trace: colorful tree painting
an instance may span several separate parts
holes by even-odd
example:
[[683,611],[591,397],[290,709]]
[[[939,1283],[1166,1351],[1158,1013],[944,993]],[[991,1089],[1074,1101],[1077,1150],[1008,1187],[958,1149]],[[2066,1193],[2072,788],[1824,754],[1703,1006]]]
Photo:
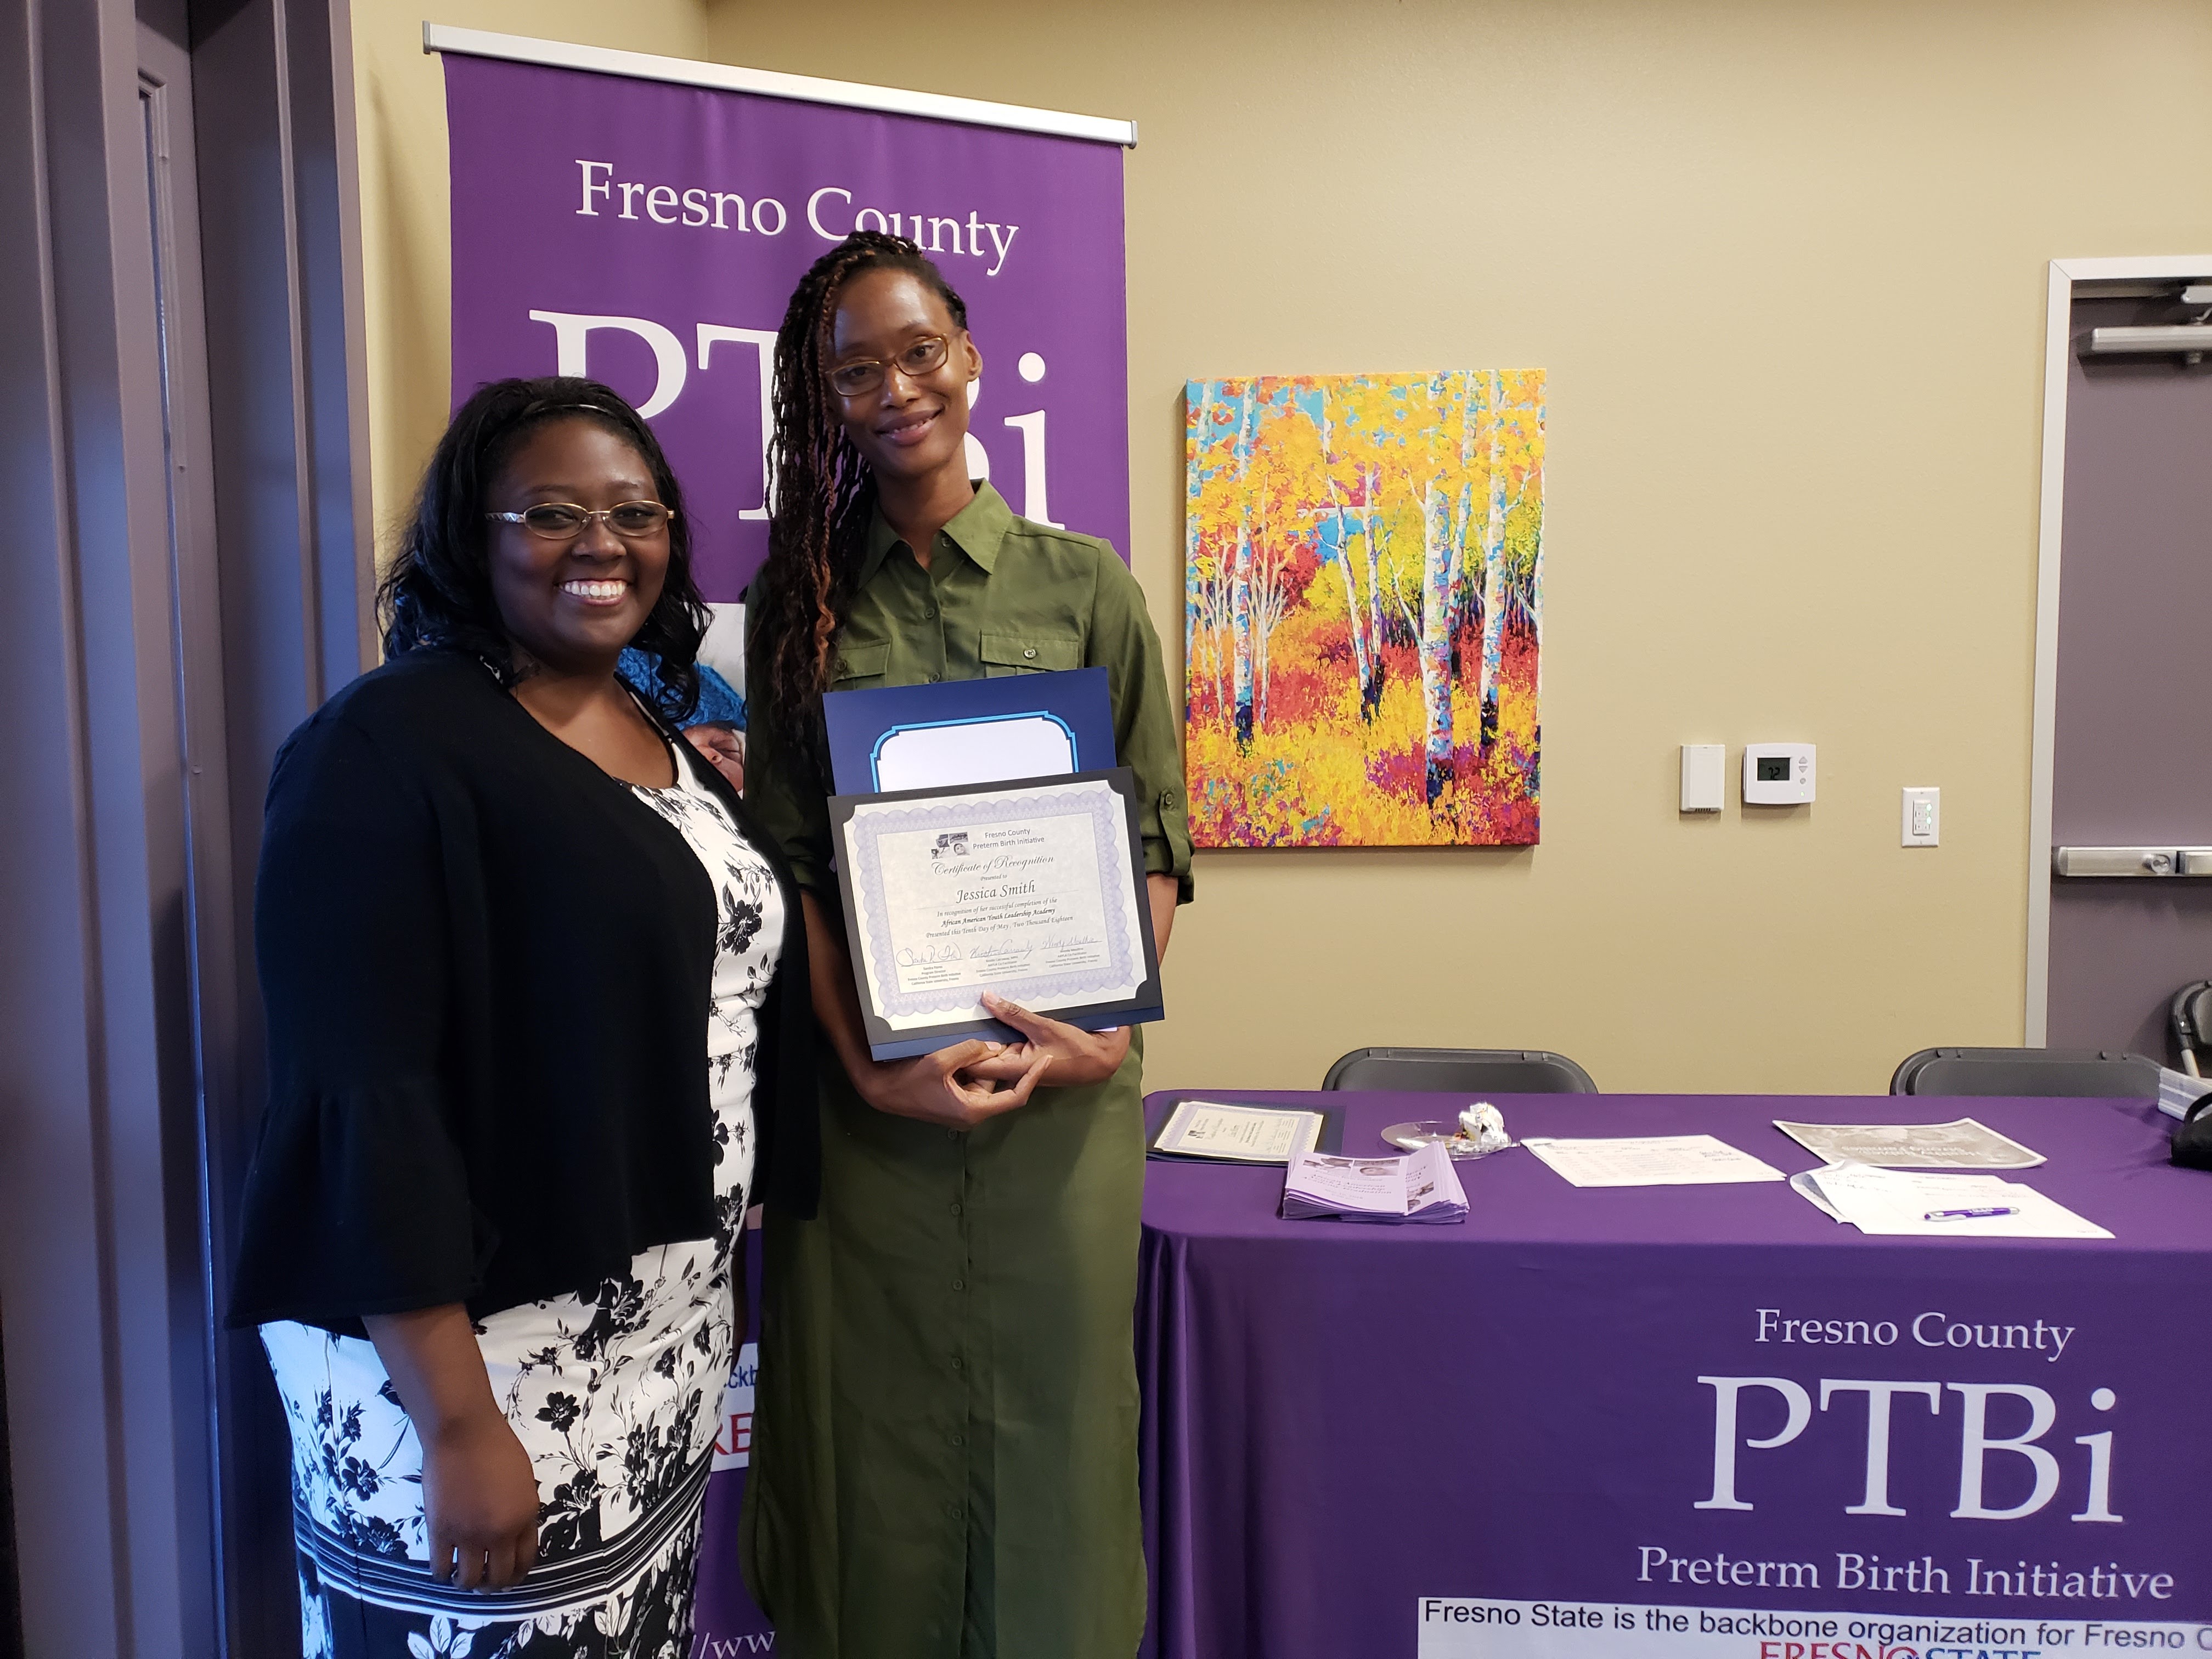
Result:
[[1368,376],[1273,377],[1190,382],[1187,389],[1187,765],[1193,837],[1205,847],[1535,843],[1539,823],[1544,374],[1540,369]]

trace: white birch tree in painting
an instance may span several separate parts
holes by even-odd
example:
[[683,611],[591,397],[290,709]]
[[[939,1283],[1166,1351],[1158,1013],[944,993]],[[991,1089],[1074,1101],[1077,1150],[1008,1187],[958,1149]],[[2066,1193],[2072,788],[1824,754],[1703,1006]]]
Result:
[[1486,526],[1483,543],[1481,638],[1479,678],[1479,745],[1486,756],[1497,738],[1498,726],[1498,682],[1506,610],[1506,498],[1507,469],[1501,441],[1506,417],[1501,376],[1495,370],[1487,374],[1488,480]]
[[[1335,559],[1346,595],[1348,637],[1352,653],[1355,678],[1361,692],[1360,708],[1362,720],[1371,722],[1373,713],[1369,690],[1376,680],[1374,653],[1381,641],[1371,641],[1352,568],[1350,526],[1345,507],[1345,494],[1338,477],[1339,463],[1334,444],[1335,427],[1331,416],[1328,392],[1325,383],[1319,392],[1318,404],[1322,467],[1335,532]],[[1369,555],[1371,586],[1372,556],[1370,539]],[[1379,609],[1374,613],[1379,624]]]
[[1216,536],[1210,528],[1219,514],[1208,509],[1207,493],[1218,489],[1201,464],[1204,453],[1202,438],[1211,424],[1216,384],[1199,381],[1187,393],[1186,608],[1186,672],[1194,696],[1201,674],[1210,677],[1215,709],[1224,706],[1229,647],[1225,636],[1228,623],[1227,586]]
[[1449,485],[1431,478],[1423,491],[1424,555],[1419,666],[1425,719],[1424,773],[1426,801],[1433,808],[1451,779],[1453,768],[1452,680],[1450,638],[1452,550],[1451,496]]
[[[1249,748],[1254,729],[1254,645],[1252,628],[1252,548],[1249,518],[1240,517],[1237,526],[1231,597],[1234,699],[1234,728],[1239,748]],[[1236,476],[1241,486],[1249,477],[1252,436],[1258,401],[1249,382],[1242,390],[1236,453]]]

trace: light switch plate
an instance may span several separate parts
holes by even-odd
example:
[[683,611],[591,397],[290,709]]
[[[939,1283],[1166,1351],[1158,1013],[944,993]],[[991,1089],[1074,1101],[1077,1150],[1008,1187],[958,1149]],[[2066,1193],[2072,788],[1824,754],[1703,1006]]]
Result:
[[1934,787],[1905,787],[1901,793],[1901,845],[1905,847],[1934,847],[1940,844],[1940,788]]
[[1681,745],[1680,811],[1684,813],[1718,812],[1725,809],[1726,745],[1716,744],[1687,744]]

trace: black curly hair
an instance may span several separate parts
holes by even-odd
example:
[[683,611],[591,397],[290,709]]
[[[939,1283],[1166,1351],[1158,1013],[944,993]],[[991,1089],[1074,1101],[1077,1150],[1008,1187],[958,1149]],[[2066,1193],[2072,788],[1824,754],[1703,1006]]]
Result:
[[446,649],[477,654],[510,687],[523,676],[495,603],[489,570],[485,499],[506,463],[527,435],[553,420],[583,419],[599,422],[634,448],[649,467],[660,502],[671,508],[668,564],[659,598],[632,644],[654,659],[656,684],[641,688],[672,720],[680,721],[696,708],[701,685],[696,659],[710,617],[692,574],[689,532],[680,486],[649,427],[625,399],[601,383],[572,376],[504,380],[481,386],[455,414],[425,471],[395,560],[379,586],[378,600],[386,657],[422,649]]

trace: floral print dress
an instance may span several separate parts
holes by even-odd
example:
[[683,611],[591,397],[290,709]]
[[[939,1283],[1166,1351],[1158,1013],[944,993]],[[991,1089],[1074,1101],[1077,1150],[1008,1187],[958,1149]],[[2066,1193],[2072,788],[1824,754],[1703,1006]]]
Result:
[[495,1394],[535,1466],[541,1504],[537,1566],[505,1591],[458,1590],[429,1579],[419,1443],[371,1343],[287,1321],[260,1328],[292,1431],[295,1521],[307,1659],[687,1659],[699,1524],[722,1396],[738,1342],[732,1285],[754,1159],[752,1102],[758,1012],[774,973],[785,916],[775,877],[698,775],[690,744],[678,741],[676,786],[632,791],[683,835],[714,883],[719,927],[706,1056],[715,1124],[716,1237],[651,1249],[597,1287],[493,1313],[476,1327]]

